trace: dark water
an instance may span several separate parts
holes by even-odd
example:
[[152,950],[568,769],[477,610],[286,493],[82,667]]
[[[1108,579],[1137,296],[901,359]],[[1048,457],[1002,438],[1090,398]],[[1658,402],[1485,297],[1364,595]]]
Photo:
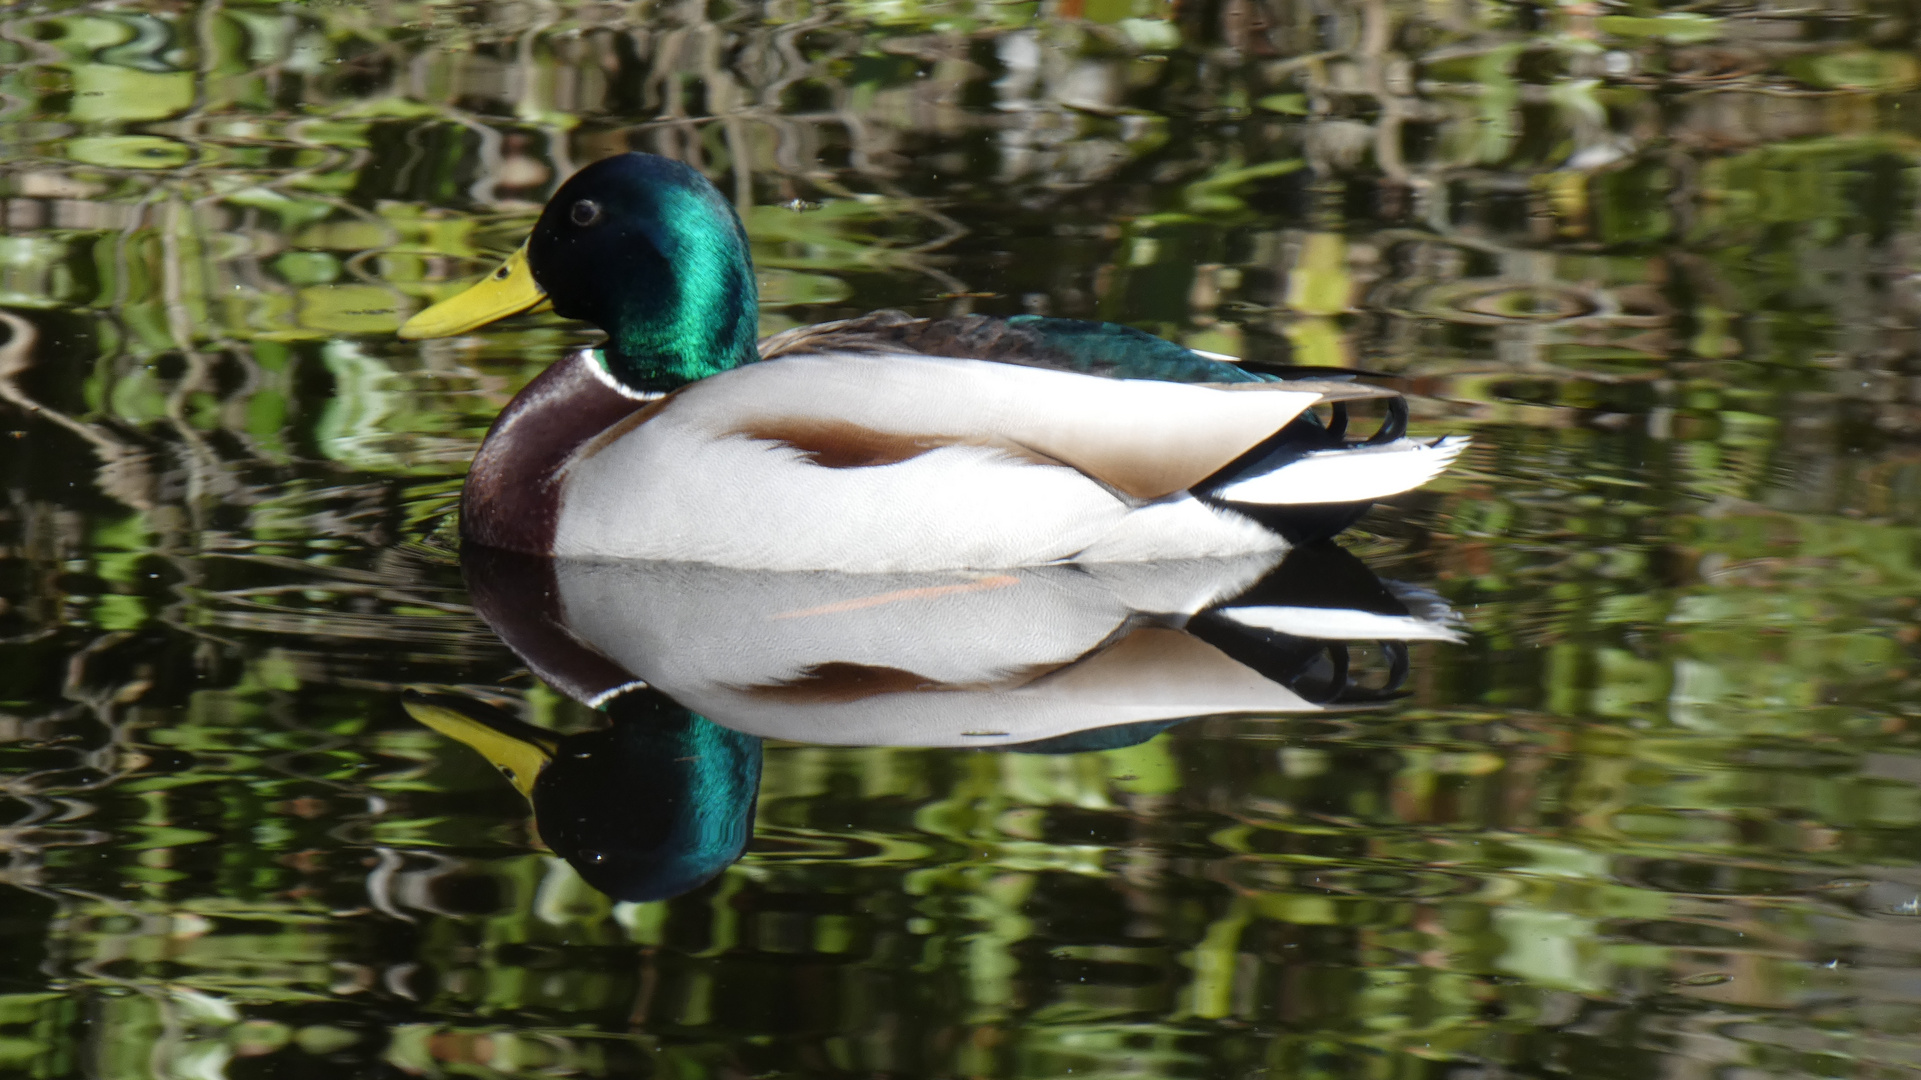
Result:
[[[811,4],[35,4],[0,14],[0,395],[6,492],[0,662],[0,1072],[34,1077],[639,1076],[1724,1077],[1909,1075],[1921,1062],[1921,340],[1921,25],[1897,0],[1676,4],[1250,0]],[[1056,754],[767,742],[746,858],[677,900],[616,904],[538,842],[527,804],[478,755],[409,718],[401,689],[432,684],[565,734],[602,721],[534,678],[479,620],[457,563],[450,515],[465,466],[492,415],[584,328],[539,315],[453,342],[400,343],[390,331],[514,247],[557,177],[629,146],[693,161],[738,201],[755,241],[766,331],[873,309],[1106,317],[1221,352],[1383,371],[1412,396],[1418,434],[1471,433],[1476,445],[1442,481],[1372,513],[1340,543],[1394,588],[1430,593],[1459,617],[1463,640],[1407,644],[1402,698],[1367,712],[1195,720],[1133,745]]]

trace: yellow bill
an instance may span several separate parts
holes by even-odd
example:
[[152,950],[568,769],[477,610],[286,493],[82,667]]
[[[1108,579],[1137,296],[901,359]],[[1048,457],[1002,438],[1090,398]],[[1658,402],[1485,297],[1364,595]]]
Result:
[[475,285],[414,315],[398,329],[398,337],[411,340],[444,337],[466,332],[504,317],[537,308],[548,301],[546,295],[534,278],[527,262],[527,247],[524,242],[505,262]]
[[473,748],[495,766],[523,796],[531,800],[535,779],[552,759],[560,737],[553,732],[525,723],[492,706],[462,696],[409,689],[403,692],[402,705],[417,722]]

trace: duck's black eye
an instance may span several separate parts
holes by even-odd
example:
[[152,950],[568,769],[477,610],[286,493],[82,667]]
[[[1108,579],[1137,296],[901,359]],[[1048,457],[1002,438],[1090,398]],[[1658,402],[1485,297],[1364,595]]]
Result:
[[590,199],[580,199],[573,204],[570,211],[570,217],[573,223],[578,226],[590,226],[597,223],[602,218],[602,208],[598,203]]

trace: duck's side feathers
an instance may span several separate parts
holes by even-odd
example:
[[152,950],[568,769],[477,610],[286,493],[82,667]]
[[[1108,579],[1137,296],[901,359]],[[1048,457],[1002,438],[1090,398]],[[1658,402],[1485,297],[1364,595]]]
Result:
[[1430,442],[1403,438],[1388,443],[1316,451],[1304,455],[1270,471],[1240,478],[1212,490],[1211,497],[1231,503],[1290,506],[1365,502],[1412,490],[1437,476],[1467,447],[1469,439],[1451,436]]
[[560,485],[553,480],[557,471],[588,443],[648,404],[618,390],[605,376],[589,350],[579,350],[559,360],[533,379],[495,420],[472,465],[462,495],[460,522],[464,541],[525,554],[550,554],[559,513]]
[[684,387],[641,422],[584,446],[560,473],[566,497],[553,550],[571,558],[691,559],[754,568],[909,570],[1033,565],[1072,558],[1191,558],[1277,549],[1285,542],[1237,516],[1192,503],[1161,505],[1243,455],[1321,398],[1319,392],[1266,384],[1239,389],[1100,378],[983,361],[889,353],[797,354],[742,367]]
[[1169,537],[1182,538],[1182,559],[1210,559],[1231,558],[1254,553],[1277,553],[1286,549],[1285,539],[1245,516],[1210,505],[1184,493],[1133,509],[1102,537],[1075,554],[1072,561],[1083,563],[1127,563],[1160,560],[1169,546]]
[[729,427],[824,420],[927,441],[929,449],[958,444],[988,446],[1019,456],[1036,455],[1071,467],[1133,499],[1152,500],[1179,493],[1212,474],[1290,422],[1329,393],[1366,393],[1347,384],[1292,386],[1282,384],[1186,385],[1135,379],[1093,379],[1063,371],[962,358],[864,351],[794,355],[775,363],[757,364],[687,388],[673,412],[689,414],[696,408],[730,417]]
[[944,447],[961,446],[987,447],[1000,452],[1004,456],[1034,464],[1059,466],[1063,463],[1016,443],[984,436],[974,438],[886,431],[831,417],[781,416],[749,420],[728,433],[792,449],[816,466],[835,469],[865,468],[900,463]]

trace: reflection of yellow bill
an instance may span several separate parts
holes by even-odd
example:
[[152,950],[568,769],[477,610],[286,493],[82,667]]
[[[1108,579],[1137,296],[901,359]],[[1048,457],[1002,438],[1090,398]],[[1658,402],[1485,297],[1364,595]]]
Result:
[[527,262],[527,247],[524,243],[503,264],[479,282],[456,295],[416,314],[399,328],[397,335],[404,339],[422,339],[443,337],[466,332],[504,317],[537,308],[548,300],[546,295],[534,278]]
[[558,744],[557,734],[525,723],[496,708],[462,696],[409,689],[403,693],[402,705],[415,720],[472,748],[494,765],[523,796],[531,800],[535,780],[552,758]]

